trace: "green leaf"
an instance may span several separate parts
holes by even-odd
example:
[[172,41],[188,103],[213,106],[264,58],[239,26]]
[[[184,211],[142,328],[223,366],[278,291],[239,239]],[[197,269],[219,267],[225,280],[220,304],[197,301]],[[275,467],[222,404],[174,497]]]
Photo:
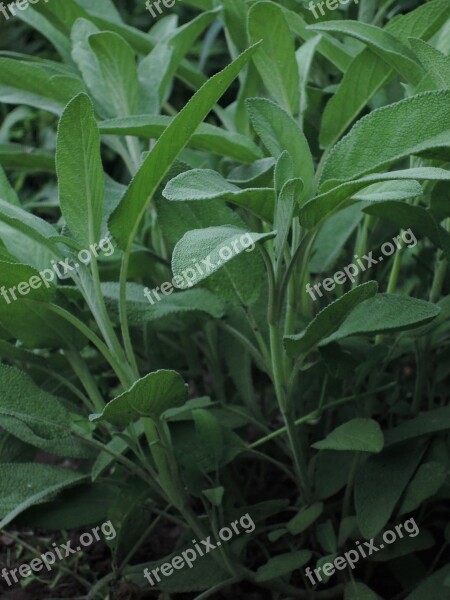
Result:
[[210,502],[213,506],[220,507],[222,503],[224,492],[225,491],[224,487],[220,486],[215,488],[207,489],[202,492],[205,496]]
[[305,187],[301,198],[309,198],[312,192],[314,173],[314,166],[309,145],[304,135],[293,118],[274,102],[261,98],[252,98],[247,100],[247,105],[253,127],[272,156],[276,159],[286,150],[293,160],[295,175],[303,181]]
[[442,248],[447,258],[450,259],[450,235],[446,229],[440,225],[432,213],[428,210],[420,206],[411,205],[393,201],[386,201],[363,209],[366,213],[377,216],[381,218],[399,225],[406,230],[410,229],[414,231],[414,235],[418,237],[428,237],[432,243],[441,248]]
[[56,82],[53,82],[51,76],[39,65],[24,62],[10,58],[0,58],[0,100],[5,103],[10,104],[22,104],[39,108],[60,115],[64,107],[70,100],[72,96],[68,94],[66,89],[58,86]]
[[358,202],[330,216],[324,223],[315,239],[312,251],[312,256],[308,266],[311,273],[324,273],[331,270],[336,264],[346,243],[357,227],[363,216],[361,209],[361,203]]
[[131,388],[108,403],[101,414],[91,415],[90,419],[94,421],[105,420],[115,425],[127,425],[131,422],[141,417],[160,417],[165,410],[181,406],[187,399],[187,387],[182,378],[177,372],[169,370],[160,370],[149,374],[137,381]]
[[132,242],[140,222],[153,195],[169,169],[187,144],[199,125],[254,53],[257,46],[253,46],[222,71],[210,79],[194,96],[183,109],[172,121],[145,160],[110,219],[110,229],[122,249],[127,248]]
[[277,236],[275,239],[274,249],[277,260],[281,257],[288,240],[289,233],[292,225],[292,221],[296,208],[298,205],[303,187],[303,182],[299,179],[289,179],[282,188],[278,197],[275,216],[274,228],[277,232]]
[[410,594],[404,600],[427,600],[431,598],[438,600],[445,600],[448,596],[449,591],[448,582],[450,575],[450,565],[446,565],[430,576],[423,582]]
[[431,410],[426,413],[409,420],[403,422],[395,428],[391,429],[386,432],[386,445],[389,446],[424,436],[436,434],[442,432],[450,431],[450,405],[442,408]]
[[390,66],[396,70],[407,80],[414,85],[418,84],[423,77],[424,73],[411,50],[393,35],[387,31],[371,25],[355,21],[329,21],[309,26],[309,29],[316,31],[337,33],[349,36],[364,43]]
[[[226,131],[208,123],[201,123],[196,129],[187,143],[188,147],[230,157],[242,162],[248,163],[261,158],[262,154],[258,147],[247,137],[238,133]],[[149,140],[153,138],[159,138],[173,121],[172,117],[144,115],[146,116],[134,116],[103,121],[99,125],[100,133],[108,135],[122,135],[139,136]]]
[[[386,62],[368,48],[358,54],[345,71],[344,77],[336,93],[328,103],[323,114],[320,138],[321,145],[327,148],[331,147],[345,131],[379,89],[394,77],[394,70],[389,67]],[[450,9],[447,0],[432,0],[409,13],[399,16],[388,23],[385,30],[392,34],[406,45],[410,36],[429,39],[449,17]]]
[[208,457],[212,463],[218,466],[223,458],[224,454],[224,436],[222,426],[219,420],[209,411],[202,409],[194,409],[192,415],[194,420],[198,445]]
[[329,181],[323,186],[322,193],[312,199],[303,206],[300,211],[300,219],[302,224],[309,228],[315,226],[325,217],[330,213],[340,208],[344,208],[351,202],[349,199],[355,196],[359,191],[372,185],[377,182],[399,180],[414,180],[450,181],[450,171],[442,169],[430,167],[420,167],[398,171],[394,171],[387,173],[368,175],[354,181],[340,184],[336,181]]
[[47,150],[29,147],[16,144],[9,143],[7,144],[0,144],[0,159],[1,165],[5,168],[16,170],[37,171],[49,172],[53,173],[55,169],[55,161],[53,153]]
[[0,201],[4,201],[11,205],[15,206],[20,207],[20,202],[16,192],[10,183],[2,167],[0,165]]
[[359,467],[355,480],[355,502],[358,525],[363,536],[367,539],[374,537],[385,527],[391,517],[398,502],[420,461],[425,450],[423,445],[411,444],[407,446],[386,448],[379,454],[372,455]]
[[77,458],[88,458],[91,454],[84,445],[81,445],[70,437],[71,424],[68,413],[61,403],[53,396],[40,388],[26,375],[17,369],[0,364],[0,398],[0,426],[4,429],[24,442],[47,452],[61,456],[69,456]]
[[[140,64],[139,69],[141,80],[145,77],[159,97],[161,104],[167,101],[171,91],[173,79],[183,59],[192,48],[200,36],[208,26],[217,18],[218,10],[216,9],[202,13],[182,26],[176,29],[168,35],[163,38]],[[151,75],[150,79],[144,76],[150,71]],[[158,69],[155,69],[155,62],[159,60]],[[142,112],[149,112],[145,110]]]
[[384,443],[384,438],[383,433],[378,423],[372,419],[360,418],[355,418],[334,429],[325,439],[315,443],[311,446],[317,449],[328,450],[351,451],[356,451],[378,453],[383,449]]
[[322,502],[316,502],[310,506],[301,510],[297,515],[287,522],[286,526],[289,532],[293,535],[298,535],[309,528],[319,517],[323,513],[324,505]]
[[4,528],[20,514],[32,506],[47,501],[64,489],[73,486],[86,479],[86,475],[69,470],[53,466],[35,463],[25,464],[11,463],[13,464],[0,464],[0,518],[0,528]]
[[448,107],[450,100],[450,90],[427,92],[373,111],[357,123],[346,137],[339,142],[330,153],[325,163],[321,178],[322,182],[329,180],[346,181],[380,170],[411,155],[450,146],[450,121],[448,113]]
[[88,96],[81,94],[75,98],[66,108],[60,120],[58,131],[56,158],[60,201],[62,213],[71,232],[82,245],[86,248],[100,240],[102,227],[104,195],[104,177],[100,151],[100,137],[96,123],[93,106]]
[[300,355],[305,355],[339,328],[345,320],[359,304],[374,296],[378,290],[378,285],[376,281],[371,281],[358,286],[327,306],[320,312],[316,316],[302,333],[295,335],[285,336],[284,341],[286,351],[291,358]]
[[274,232],[263,234],[247,232],[242,229],[232,226],[224,226],[188,231],[176,245],[172,257],[172,268],[174,276],[179,279],[179,289],[185,289],[199,283],[212,275],[220,269],[228,276],[231,288],[245,305],[254,295],[253,283],[249,280],[245,269],[240,272],[231,270],[233,261],[244,252],[248,252],[254,249],[256,243],[262,242],[275,236]]
[[264,83],[271,94],[277,101],[281,101],[283,107],[290,115],[297,115],[299,108],[299,95],[300,83],[295,54],[295,49],[290,29],[282,9],[273,2],[258,2],[251,7],[248,16],[248,30],[250,42],[255,43],[262,39],[263,42],[253,57],[253,60]]
[[428,462],[421,465],[405,492],[402,502],[398,511],[399,515],[410,513],[419,508],[425,500],[435,495],[446,481],[447,475],[446,469],[444,465],[438,462]]
[[[326,35],[322,35],[317,47],[318,52],[334,65],[343,73],[349,66],[353,57],[351,52],[341,43],[336,40],[331,36]],[[287,21],[294,34],[304,41],[308,41],[317,37],[314,33],[308,29],[307,23],[302,16],[293,10],[289,10],[283,7]]]
[[195,169],[180,174],[169,182],[163,192],[163,196],[169,200],[178,201],[223,199],[249,210],[259,217],[268,222],[273,222],[274,202],[274,193],[272,188],[252,188],[242,189],[224,179],[218,172],[208,169]]
[[410,38],[410,43],[414,51],[425,68],[425,69],[431,76],[436,85],[437,89],[450,89],[450,58],[434,48],[422,40],[417,38]]
[[431,303],[410,297],[391,294],[378,294],[358,305],[346,318],[337,330],[327,338],[322,340],[320,345],[325,345],[352,335],[362,335],[392,332],[413,328],[432,320],[440,313],[440,308]]
[[[159,287],[155,288],[156,292],[150,291],[149,298],[144,291],[149,289],[134,283],[128,283],[126,291],[127,305],[130,327],[141,327],[145,323],[150,323],[160,319],[198,312],[202,313],[203,319],[208,315],[218,320],[225,314],[225,306],[223,301],[207,289],[192,289],[174,293],[170,292],[169,295],[162,293]],[[102,291],[108,308],[119,323],[119,284],[115,282],[102,284]]]
[[279,578],[289,574],[305,565],[310,559],[312,555],[312,552],[308,550],[291,552],[276,556],[272,558],[264,565],[257,570],[255,578],[257,582],[264,582]]
[[111,99],[114,110],[114,116],[121,117],[136,114],[138,110],[140,93],[135,54],[130,45],[120,36],[111,32],[92,33],[88,39],[89,43],[97,58],[106,93]]

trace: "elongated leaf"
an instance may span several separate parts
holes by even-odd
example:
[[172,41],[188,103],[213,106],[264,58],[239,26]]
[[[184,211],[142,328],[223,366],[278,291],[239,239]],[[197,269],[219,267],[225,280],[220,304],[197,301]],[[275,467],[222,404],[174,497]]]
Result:
[[11,185],[2,167],[0,165],[0,201],[4,201],[9,204],[15,206],[20,207],[20,202],[18,198],[17,193]]
[[436,494],[446,481],[447,476],[445,466],[441,463],[433,461],[425,463],[421,465],[405,492],[399,511],[399,515],[411,513],[421,506],[424,501]]
[[450,181],[450,171],[429,167],[422,167],[398,171],[394,171],[387,173],[368,175],[356,180],[338,185],[339,182],[333,180],[326,183],[323,187],[323,193],[317,196],[303,206],[300,211],[300,220],[303,225],[309,228],[314,226],[318,223],[326,216],[339,208],[343,208],[348,205],[347,199],[353,197],[361,190],[377,182],[399,180],[414,180]]
[[425,68],[425,69],[431,76],[436,85],[437,89],[450,89],[450,58],[446,56],[422,40],[415,38],[411,38],[410,43],[414,51]]
[[59,115],[71,97],[65,90],[52,83],[50,75],[40,66],[8,58],[0,58],[0,100],[5,103],[11,104],[24,104],[42,109],[53,113]]
[[286,526],[289,532],[293,535],[298,535],[308,529],[320,516],[323,512],[324,508],[324,504],[321,502],[317,502],[301,510],[298,514],[288,521]]
[[[393,78],[395,73],[384,60],[367,48],[356,57],[346,71],[338,90],[328,103],[323,116],[320,137],[321,145],[327,148],[335,143],[374,95],[383,85]],[[398,38],[404,44],[408,44],[408,38],[412,36],[428,40],[446,20],[450,14],[450,9],[447,0],[431,0],[410,13],[398,17],[388,23],[385,30]]]
[[294,164],[294,177],[302,179],[304,186],[303,198],[308,198],[312,192],[314,172],[314,166],[309,146],[307,140],[295,121],[279,106],[268,100],[260,98],[253,98],[246,101],[253,127],[270,153],[277,160],[285,150],[290,154]]
[[374,296],[377,292],[378,286],[377,282],[371,281],[357,287],[345,294],[340,298],[329,305],[319,313],[302,333],[284,337],[284,344],[288,355],[292,357],[306,354],[311,351],[314,347],[329,336],[340,327],[345,320],[359,304]]
[[86,248],[100,240],[103,215],[104,191],[104,177],[100,153],[100,137],[95,120],[93,106],[88,96],[83,94],[76,97],[65,110],[59,124],[56,157],[61,210],[68,226],[74,236]]
[[274,248],[275,250],[275,255],[277,259],[281,256],[288,238],[289,232],[291,227],[295,209],[298,205],[303,187],[303,182],[299,179],[289,179],[281,190],[278,198],[274,224],[274,228],[277,232]]
[[386,434],[386,445],[392,445],[429,435],[436,434],[450,430],[450,405],[439,409],[432,410],[413,419],[405,421],[395,428],[390,430]]
[[383,449],[384,443],[384,436],[378,423],[372,419],[356,418],[343,424],[332,431],[325,439],[315,443],[311,446],[317,449],[326,450],[357,451],[378,453]]
[[86,479],[85,475],[66,469],[36,463],[24,464],[0,464],[0,515],[2,519],[0,523],[0,528],[4,528],[20,514],[30,507],[48,500],[64,489],[75,485]]
[[189,200],[210,200],[220,198],[226,200],[249,210],[259,217],[268,222],[273,222],[274,202],[274,193],[272,188],[252,188],[242,189],[224,179],[219,173],[208,169],[197,169],[180,174],[169,182],[163,192],[163,196],[170,200],[184,201]]
[[391,294],[379,294],[366,300],[357,306],[346,318],[337,330],[327,338],[321,341],[321,345],[325,345],[352,335],[362,335],[400,331],[416,327],[432,320],[439,314],[440,308],[435,305],[425,301],[403,296]]
[[261,582],[270,581],[288,574],[295,570],[299,569],[309,561],[313,552],[306,550],[301,551],[291,552],[276,556],[270,559],[266,564],[259,568],[256,574],[256,581]]
[[[262,154],[258,147],[247,137],[234,132],[230,132],[206,123],[201,123],[186,144],[190,147],[233,158],[242,162],[251,162],[261,158]],[[145,115],[143,116],[135,116],[104,121],[99,124],[99,129],[102,134],[139,136],[148,139],[159,138],[174,119],[170,117]]]
[[254,45],[222,71],[210,79],[188,103],[180,113],[174,118],[144,162],[126,192],[121,202],[110,218],[110,229],[121,247],[125,248],[131,244],[145,210],[153,195],[167,172],[182,150],[187,144],[201,122],[248,61],[256,49]]
[[117,34],[109,32],[93,33],[88,39],[91,47],[96,55],[106,92],[111,99],[114,109],[114,116],[120,117],[135,114],[139,106],[139,85],[135,55],[130,45]]
[[0,162],[3,167],[16,170],[37,171],[54,172],[55,168],[55,162],[53,153],[46,150],[24,146],[17,144],[7,143],[9,144],[0,144]]
[[187,387],[182,378],[177,372],[168,370],[160,370],[149,374],[139,380],[128,390],[109,402],[101,414],[91,415],[92,421],[105,420],[115,425],[127,425],[131,422],[141,417],[158,417],[167,409],[181,406],[187,399]]
[[374,537],[385,527],[392,515],[396,505],[419,463],[424,452],[424,446],[413,444],[407,446],[385,449],[379,454],[373,455],[359,468],[355,480],[355,502],[358,525],[361,532],[366,539]]
[[437,220],[431,212],[419,206],[410,205],[392,201],[389,201],[367,207],[363,211],[372,215],[376,215],[391,222],[398,224],[405,229],[412,229],[418,237],[427,237],[437,246],[443,249],[446,256],[450,259],[450,234],[439,224]]
[[358,122],[346,137],[333,148],[324,166],[321,181],[333,180],[346,181],[380,170],[412,154],[419,154],[427,150],[450,147],[450,119],[448,108],[450,97],[450,90],[423,93],[386,107],[376,110]]
[[366,44],[375,53],[392,67],[398,71],[403,77],[416,86],[422,78],[424,73],[411,50],[401,42],[393,35],[386,31],[372,25],[354,21],[329,21],[314,25],[308,27],[314,31],[331,32],[338,33],[350,36]]
[[[194,289],[173,293],[173,289],[165,294],[158,288],[152,291],[137,284],[129,283],[127,287],[127,309],[129,313],[129,322],[131,326],[140,327],[144,324],[168,317],[198,312],[218,319],[224,315],[225,309],[224,303],[210,291],[205,289]],[[120,322],[118,309],[119,295],[119,283],[104,283],[101,288],[108,307],[112,313],[117,315],[117,322]]]
[[300,81],[295,56],[295,49],[290,29],[282,9],[273,2],[257,2],[250,10],[248,16],[248,29],[250,42],[255,43],[262,39],[263,43],[255,54],[253,60],[267,88],[275,99],[281,102],[284,109],[291,115],[297,115],[299,108],[299,97]]

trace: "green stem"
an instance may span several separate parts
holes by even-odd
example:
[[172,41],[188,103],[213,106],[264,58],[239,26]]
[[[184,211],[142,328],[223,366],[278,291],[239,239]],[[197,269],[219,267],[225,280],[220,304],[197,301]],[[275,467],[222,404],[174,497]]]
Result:
[[137,374],[139,373],[135,356],[131,340],[128,322],[127,306],[126,301],[126,290],[128,269],[132,244],[130,242],[123,256],[120,274],[120,286],[119,309],[122,335],[126,354],[128,360]]
[[99,391],[95,380],[79,353],[73,350],[65,350],[64,355],[87,392],[94,408],[95,412],[101,413],[105,407],[105,403]]
[[49,303],[46,307],[50,310],[67,321],[82,333],[88,340],[92,342],[114,370],[125,389],[129,387],[129,376],[123,369],[120,363],[112,354],[106,344],[81,321],[66,310],[57,305]]
[[[362,394],[345,397],[323,405],[321,410],[317,409],[294,421],[294,425],[297,426],[301,425],[307,422],[315,420],[320,417],[325,410],[339,406],[353,400],[357,397],[359,399],[390,389],[396,385],[394,382],[374,390]],[[272,440],[285,433],[287,430],[286,426],[285,426],[258,440],[247,446],[249,448],[255,448]]]

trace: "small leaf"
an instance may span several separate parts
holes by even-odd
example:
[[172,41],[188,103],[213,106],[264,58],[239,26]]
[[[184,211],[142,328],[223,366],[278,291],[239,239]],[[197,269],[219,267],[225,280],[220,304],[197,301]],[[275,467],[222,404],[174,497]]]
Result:
[[220,486],[220,487],[213,488],[205,490],[202,492],[205,496],[211,503],[213,506],[220,507],[222,503],[224,492],[224,487]]
[[312,447],[323,450],[357,451],[378,453],[383,449],[384,443],[384,436],[378,423],[371,419],[357,418],[343,424],[335,429],[323,440],[312,444]]
[[305,565],[310,559],[312,555],[312,552],[308,550],[303,550],[301,551],[291,552],[273,557],[264,565],[257,570],[255,579],[259,582],[266,582],[283,576],[289,574]]
[[293,535],[297,535],[308,529],[319,517],[323,513],[324,506],[322,502],[317,502],[304,509],[300,512],[287,523],[286,526],[289,532]]
[[139,380],[128,390],[108,403],[102,413],[89,416],[92,421],[105,420],[115,425],[126,425],[141,417],[160,417],[167,409],[181,406],[187,399],[187,387],[182,378],[177,372],[168,370],[160,370],[149,374]]

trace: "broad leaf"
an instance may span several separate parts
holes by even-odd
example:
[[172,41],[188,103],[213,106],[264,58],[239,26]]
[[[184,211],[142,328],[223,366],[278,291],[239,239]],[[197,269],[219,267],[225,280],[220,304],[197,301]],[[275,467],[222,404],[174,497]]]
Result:
[[160,417],[165,410],[183,405],[187,398],[187,387],[182,378],[177,372],[168,370],[160,370],[149,374],[139,380],[128,390],[108,403],[102,413],[89,417],[95,421],[104,420],[116,425],[126,425],[141,417]]

